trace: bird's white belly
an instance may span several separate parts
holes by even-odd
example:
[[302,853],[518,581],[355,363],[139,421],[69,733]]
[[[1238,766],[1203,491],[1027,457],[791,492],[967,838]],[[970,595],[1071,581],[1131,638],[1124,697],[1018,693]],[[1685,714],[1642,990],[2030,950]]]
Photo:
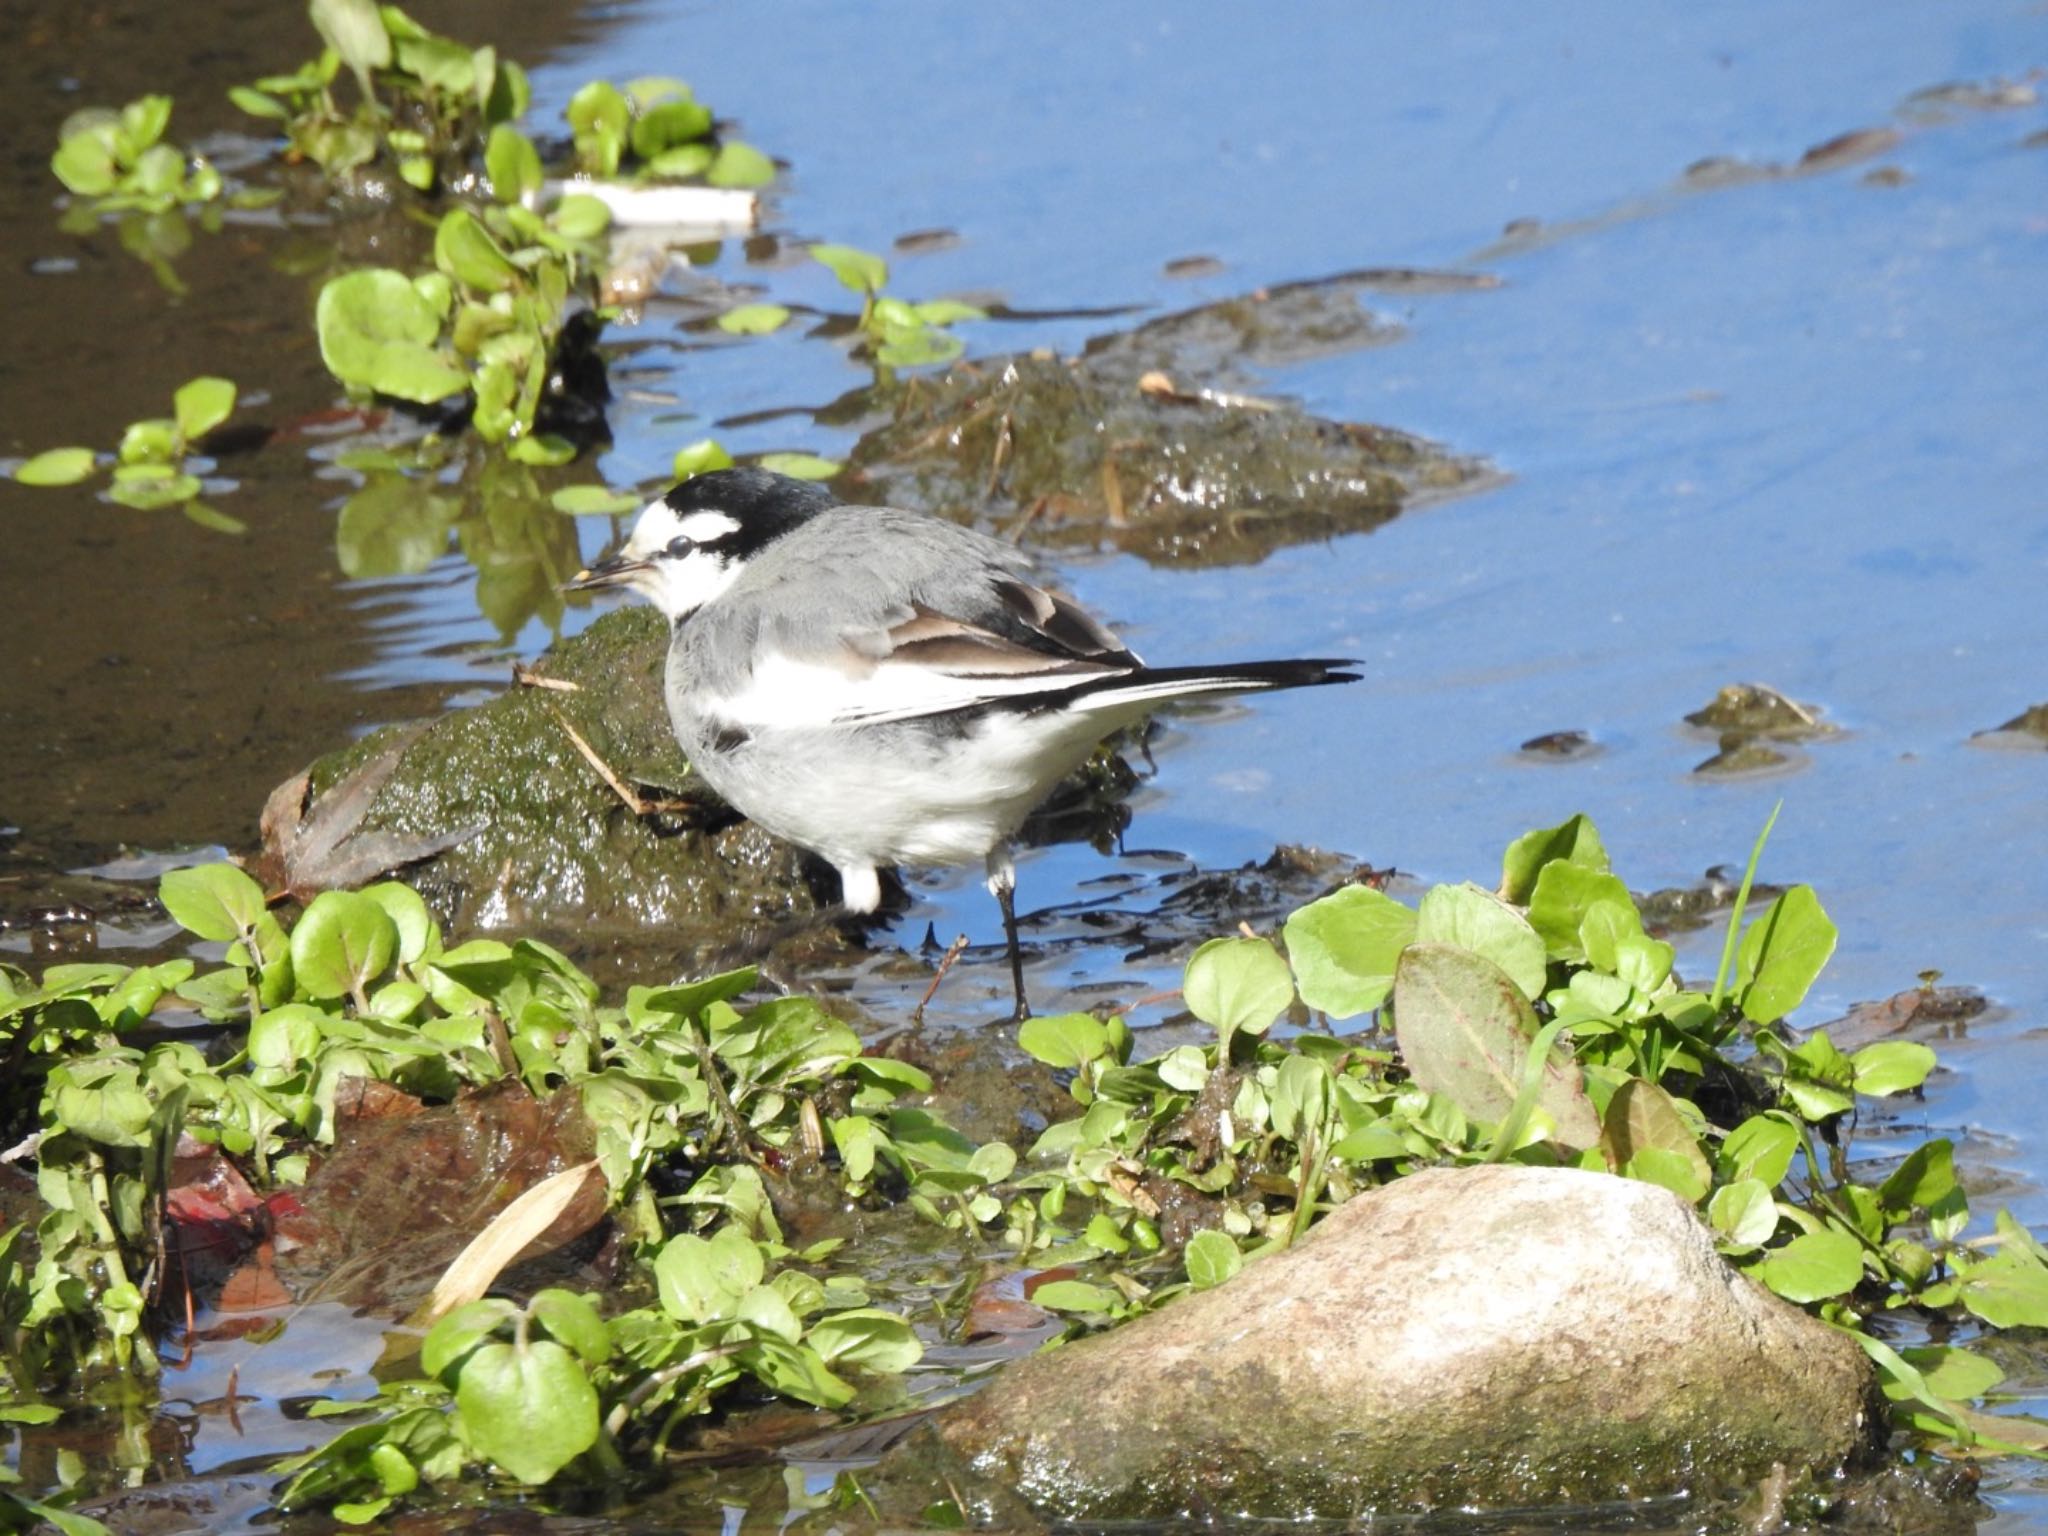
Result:
[[765,733],[728,752],[704,751],[696,755],[697,770],[739,811],[766,829],[840,864],[952,865],[978,862],[1007,839],[1057,782],[1085,759],[1097,741],[1119,721],[993,711],[962,732],[932,735],[919,725]]

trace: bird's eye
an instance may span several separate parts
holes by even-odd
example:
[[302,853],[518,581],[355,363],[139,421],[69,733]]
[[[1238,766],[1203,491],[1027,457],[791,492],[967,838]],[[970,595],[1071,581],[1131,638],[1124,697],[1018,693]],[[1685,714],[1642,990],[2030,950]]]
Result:
[[664,552],[667,557],[678,559],[688,556],[696,547],[696,542],[687,535],[678,535],[669,542]]

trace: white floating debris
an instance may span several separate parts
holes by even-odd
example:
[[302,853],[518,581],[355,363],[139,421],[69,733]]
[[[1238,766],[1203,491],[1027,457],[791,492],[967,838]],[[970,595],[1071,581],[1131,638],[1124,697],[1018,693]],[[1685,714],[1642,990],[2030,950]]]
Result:
[[547,182],[542,195],[548,201],[572,193],[595,197],[606,205],[616,226],[671,230],[681,244],[751,233],[759,221],[759,197],[751,190],[688,185],[640,184],[579,179]]

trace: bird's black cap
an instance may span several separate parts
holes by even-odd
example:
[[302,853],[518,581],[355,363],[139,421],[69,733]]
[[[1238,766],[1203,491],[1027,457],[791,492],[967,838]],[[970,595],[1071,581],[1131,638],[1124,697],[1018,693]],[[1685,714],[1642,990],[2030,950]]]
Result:
[[745,522],[800,522],[832,506],[838,506],[838,498],[819,483],[745,465],[736,469],[715,469],[706,475],[695,475],[675,486],[662,499],[676,516],[687,516],[692,512],[721,512]]
[[673,486],[662,499],[678,517],[701,511],[724,513],[740,523],[739,532],[719,541],[720,546],[742,556],[758,550],[820,512],[837,505],[837,498],[824,486],[747,465],[700,474]]

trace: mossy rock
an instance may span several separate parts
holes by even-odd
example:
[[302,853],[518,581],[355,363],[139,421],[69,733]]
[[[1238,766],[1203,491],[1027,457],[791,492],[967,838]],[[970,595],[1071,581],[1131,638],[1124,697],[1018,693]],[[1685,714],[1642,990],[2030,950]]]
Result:
[[[576,934],[583,943],[615,936],[671,935],[681,957],[701,958],[751,923],[784,921],[817,912],[823,903],[804,855],[733,815],[692,776],[670,733],[662,696],[668,627],[652,609],[633,607],[605,615],[584,632],[550,649],[534,670],[555,686],[519,686],[484,704],[438,717],[424,727],[391,727],[318,761],[309,772],[308,824],[328,805],[348,801],[348,837],[336,841],[337,863],[361,844],[393,856],[440,849],[405,873],[447,917],[466,929]],[[628,806],[575,744],[572,729],[625,785],[668,808],[641,815]],[[287,882],[300,889],[331,883],[309,868]],[[272,833],[269,852],[290,862],[288,838]]]
[[1072,360],[1041,353],[967,363],[879,391],[869,404],[889,415],[858,442],[840,486],[849,499],[883,501],[960,518],[1044,548],[1114,548],[1159,563],[1218,565],[1255,563],[1277,548],[1376,528],[1417,500],[1471,488],[1488,477],[1483,465],[1397,429],[1318,418],[1292,402],[1249,395],[1244,368],[1381,343],[1400,333],[1374,319],[1358,302],[1359,279],[1338,279],[1261,293],[1179,313],[1097,340]]

